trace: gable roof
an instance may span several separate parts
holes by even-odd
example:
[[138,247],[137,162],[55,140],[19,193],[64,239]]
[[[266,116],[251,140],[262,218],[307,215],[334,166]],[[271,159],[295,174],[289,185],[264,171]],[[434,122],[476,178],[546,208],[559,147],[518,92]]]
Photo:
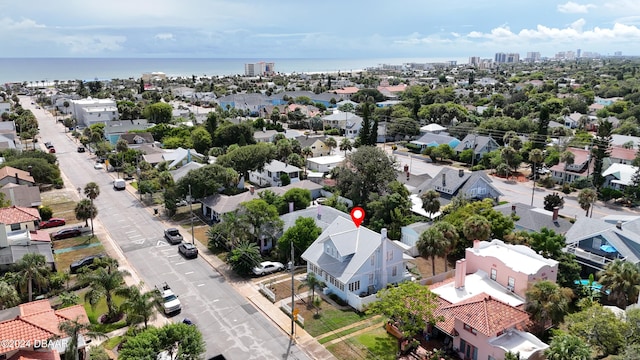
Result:
[[638,171],[638,167],[626,164],[616,163],[612,163],[602,174],[603,178],[610,175],[615,178],[610,182],[613,183],[623,185],[628,185],[632,184],[632,178],[634,174]]
[[33,177],[27,172],[10,166],[5,166],[0,168],[0,179],[3,179],[7,177],[13,177],[17,176],[20,180],[27,181],[32,183],[36,183]]
[[264,171],[277,172],[284,172],[288,173],[295,172],[300,172],[303,170],[295,166],[288,164],[285,163],[278,160],[273,160],[269,163],[264,166]]
[[306,136],[301,136],[294,138],[300,143],[301,147],[302,148],[309,147],[318,141],[322,142],[324,145],[324,141],[328,138],[325,136],[312,136],[314,137]]
[[497,147],[498,145],[496,141],[490,136],[477,135],[471,134],[467,134],[463,140],[453,149],[457,152],[461,152],[467,149],[473,149],[477,151],[484,149],[487,145],[491,143]]
[[120,135],[119,138],[125,140],[129,144],[153,143],[155,142],[151,133],[146,132],[144,133],[125,133]]
[[176,182],[188,174],[189,171],[198,169],[206,165],[200,163],[194,162],[193,161],[184,165],[177,169],[168,171],[171,173],[174,180]]
[[571,228],[572,224],[563,218],[559,217],[554,222],[553,217],[553,212],[538,208],[522,203],[508,203],[494,207],[495,210],[501,212],[503,215],[508,216],[514,215],[518,217],[518,221],[515,221],[516,228],[520,228],[529,231],[533,231],[537,232],[544,228],[550,229],[560,234],[564,234]]
[[0,208],[0,223],[9,225],[10,224],[27,223],[25,222],[39,221],[41,218],[39,214],[38,209],[34,208],[24,207],[14,205],[14,206],[4,208]]
[[5,193],[5,199],[10,200],[12,204],[18,206],[31,207],[40,206],[42,203],[39,187],[36,186],[20,185],[13,183],[8,183],[1,188],[0,187],[0,192]]
[[602,241],[602,245],[610,245],[627,261],[637,265],[640,261],[640,217],[625,222],[620,220],[619,229],[617,223],[612,224],[601,219],[587,218],[579,218],[565,235],[567,245],[577,245],[580,241],[598,237]]
[[[317,265],[324,271],[346,285],[353,276],[357,275],[360,268],[368,261],[370,257],[381,245],[382,235],[366,228],[364,226],[356,227],[352,220],[341,217],[337,217],[320,235],[312,244],[301,256],[305,260]],[[325,244],[332,244],[336,249],[341,257],[345,257],[341,261],[332,256],[328,255],[325,251]],[[387,238],[384,239],[389,247],[394,246],[402,251],[402,249],[392,241]]]
[[461,169],[456,169],[445,167],[443,167],[437,175],[432,179],[428,179],[416,187],[413,191],[414,194],[419,194],[430,189],[434,189],[442,194],[453,196],[459,193],[463,193],[478,181],[483,181],[499,195],[504,195],[499,190],[492,185],[492,181],[483,171],[466,172]]

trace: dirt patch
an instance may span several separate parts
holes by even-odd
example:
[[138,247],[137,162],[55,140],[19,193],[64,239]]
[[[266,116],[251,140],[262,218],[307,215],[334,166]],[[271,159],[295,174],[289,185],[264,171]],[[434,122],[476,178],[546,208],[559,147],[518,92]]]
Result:
[[[423,279],[428,278],[433,276],[432,269],[432,263],[430,258],[428,259],[418,256],[412,262],[416,264],[417,268]],[[445,272],[445,262],[444,258],[436,257],[435,260],[435,265],[436,275]],[[452,270],[452,266],[450,263],[448,266],[448,270]]]
[[[289,278],[288,280],[275,283],[271,283],[268,281],[263,283],[267,288],[274,292],[276,297],[276,301],[279,301],[283,299],[291,297],[291,282]],[[303,283],[295,279],[294,284],[295,292],[296,294],[304,292],[307,290],[306,286],[300,287]]]
[[63,253],[58,254],[54,254],[54,258],[56,263],[56,267],[58,271],[64,272],[69,270],[69,265],[73,262],[81,259],[87,256],[96,254],[105,253],[105,248],[101,245],[89,247]]

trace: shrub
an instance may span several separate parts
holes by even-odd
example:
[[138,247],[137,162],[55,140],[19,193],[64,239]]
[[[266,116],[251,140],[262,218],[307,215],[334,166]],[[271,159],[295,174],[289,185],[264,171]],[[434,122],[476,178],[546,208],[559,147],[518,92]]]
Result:
[[552,177],[548,176],[543,178],[539,181],[539,185],[547,189],[552,188],[555,186],[555,182]]
[[410,152],[418,154],[421,153],[422,149],[421,146],[412,143],[408,143],[407,142],[406,147]]
[[471,171],[478,171],[485,170],[485,167],[482,165],[474,165],[471,169]]
[[607,201],[611,199],[615,199],[619,198],[623,196],[622,192],[618,190],[609,188],[602,188],[601,190],[601,194],[602,200]]
[[568,183],[564,183],[562,186],[562,192],[566,194],[568,194],[572,192],[572,188],[570,184]]
[[572,182],[572,186],[578,190],[586,188],[591,186],[591,182],[589,178],[587,177],[580,177]]
[[340,130],[335,128],[330,128],[332,129],[329,129],[324,132],[326,134],[324,135],[328,135],[339,136],[340,134]]
[[51,219],[51,218],[53,214],[53,210],[48,206],[42,206],[38,208],[39,214],[42,220],[45,221]]

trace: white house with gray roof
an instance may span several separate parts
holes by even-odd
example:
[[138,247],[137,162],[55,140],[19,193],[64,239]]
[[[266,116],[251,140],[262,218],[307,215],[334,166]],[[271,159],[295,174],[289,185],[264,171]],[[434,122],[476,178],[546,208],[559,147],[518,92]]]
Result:
[[260,171],[253,171],[249,172],[249,177],[250,181],[261,186],[283,186],[280,177],[285,174],[289,177],[292,184],[300,181],[300,174],[302,169],[277,160],[273,160]]
[[419,195],[431,189],[433,189],[440,193],[440,200],[441,205],[445,205],[449,203],[453,197],[462,194],[472,200],[481,200],[487,198],[492,198],[496,203],[499,199],[499,197],[503,195],[497,188],[492,185],[492,181],[483,171],[467,172],[462,169],[455,169],[443,167],[439,173],[432,179],[427,180],[414,189],[413,193]]
[[500,147],[498,143],[490,136],[485,136],[474,134],[467,134],[465,137],[454,149],[458,155],[462,152],[469,149],[473,150],[475,156],[474,163],[476,163],[482,158],[483,154],[496,150]]
[[339,217],[333,221],[301,256],[307,263],[307,273],[312,273],[319,279],[327,285],[325,290],[335,294],[354,308],[362,311],[365,305],[376,300],[376,292],[390,284],[396,284],[411,278],[406,270],[406,261],[414,259],[403,253],[402,247],[388,238],[385,229],[379,234],[362,226],[356,227],[352,220]]

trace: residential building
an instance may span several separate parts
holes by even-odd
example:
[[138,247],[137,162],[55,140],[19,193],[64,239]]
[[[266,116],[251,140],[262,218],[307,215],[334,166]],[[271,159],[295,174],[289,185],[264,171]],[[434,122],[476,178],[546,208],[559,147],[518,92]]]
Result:
[[312,150],[312,157],[317,157],[326,156],[330,155],[330,148],[323,142],[328,138],[325,136],[300,136],[295,138],[297,139],[301,146],[301,149],[308,147]]
[[[153,143],[153,139],[148,139],[146,135],[148,133],[140,133],[140,131],[145,131],[155,124],[150,123],[145,119],[137,119],[135,120],[113,120],[105,123],[104,136],[114,146],[119,138],[124,134],[128,134],[134,131],[140,136],[144,136],[147,143]],[[138,143],[130,143],[132,146]]]
[[329,206],[313,205],[307,208],[287,213],[280,216],[284,223],[283,228],[283,232],[286,232],[290,227],[294,226],[297,219],[303,217],[312,218],[317,226],[324,232],[336,219],[352,220],[350,214],[341,211]]
[[9,102],[0,102],[0,115],[4,113],[8,113],[11,112],[11,103]]
[[79,100],[71,100],[70,102],[69,113],[77,119],[78,125],[83,125],[89,128],[92,124],[99,123],[107,123],[114,120],[118,120],[118,109],[115,101],[110,99],[92,99],[91,97]]
[[118,140],[121,139],[127,142],[127,144],[130,148],[134,148],[138,147],[143,144],[154,144],[155,142],[151,133],[127,133],[119,135]]
[[[78,321],[85,324],[90,323],[83,305],[76,305],[57,310],[53,309],[47,299],[29,302],[15,307],[0,311],[0,337],[5,340],[10,339],[12,341],[4,343],[0,351],[0,358],[11,360],[60,360],[65,353],[70,337],[59,329],[59,325],[66,321]],[[78,350],[77,358],[88,359],[88,342],[83,335],[79,333],[77,346]],[[60,341],[51,341],[51,347],[42,342],[56,339]]]
[[251,182],[256,183],[260,186],[282,186],[281,176],[286,175],[290,178],[290,183],[295,183],[300,181],[300,174],[303,170],[293,165],[287,164],[278,160],[272,160],[268,165],[267,163],[261,171],[249,171],[249,178]]
[[344,162],[346,156],[339,154],[335,155],[323,156],[317,157],[307,158],[306,164],[307,170],[314,172],[326,173],[329,172],[336,167]]
[[539,232],[544,228],[551,230],[558,234],[565,234],[572,226],[571,222],[564,219],[559,216],[559,208],[549,211],[521,203],[508,203],[494,207],[495,210],[500,212],[506,216],[513,217],[516,231]]
[[448,135],[432,133],[426,133],[419,138],[419,139],[411,141],[410,143],[420,146],[423,150],[428,147],[432,147],[437,146],[444,144],[448,144],[452,149],[456,148],[461,141],[456,138]]
[[446,131],[446,127],[444,127],[440,125],[435,123],[431,123],[420,128],[420,133],[424,134],[427,133],[439,134],[441,132]]
[[38,209],[34,208],[12,206],[0,209],[0,270],[7,270],[27,253],[34,253],[43,255],[48,266],[55,271],[55,264],[53,256],[50,237],[47,232],[37,230],[40,219]]
[[561,162],[550,168],[552,178],[559,183],[565,182],[570,183],[581,177],[585,177],[592,173],[593,173],[593,162],[590,161],[591,157],[590,151],[586,149],[581,149],[569,147],[565,150],[574,154],[574,160],[573,164],[566,164]]
[[557,281],[558,261],[545,258],[526,246],[506,244],[500,240],[487,241],[474,241],[473,247],[466,249],[465,259],[458,260],[452,278],[429,286],[430,290],[438,295],[438,307],[433,314],[444,317],[444,321],[437,322],[433,329],[426,329],[434,336],[444,335],[450,339],[454,349],[464,359],[504,359],[505,353],[510,351],[515,353],[522,348],[527,350],[520,352],[520,359],[537,359],[548,346],[531,334],[525,332],[529,322],[529,315],[524,311],[525,293],[530,284],[540,280]]
[[[343,112],[338,110],[334,110],[332,114],[322,117],[323,123],[324,128],[335,128],[340,129],[345,131],[345,136],[352,138],[356,136],[359,132],[361,125],[363,119],[359,116],[353,113],[347,112]],[[347,136],[347,130],[351,131],[350,136]],[[357,132],[352,132],[357,130]]]
[[144,160],[153,166],[157,166],[160,162],[169,162],[168,169],[171,169],[183,166],[193,161],[197,158],[201,162],[205,156],[197,152],[193,149],[184,149],[180,147],[176,149],[158,149],[159,151],[150,153],[145,151],[143,158]]
[[148,73],[143,73],[141,77],[142,81],[146,83],[147,83],[155,81],[159,81],[166,80],[167,78],[166,74],[162,72],[152,72]]
[[0,225],[0,229],[4,228],[6,232],[21,230],[25,230],[32,231],[37,229],[41,218],[38,209],[29,207],[22,207],[13,205],[9,207],[0,208],[0,224],[4,224],[4,226]]
[[603,161],[603,167],[606,169],[609,165],[614,164],[625,164],[629,165],[632,164],[636,157],[637,151],[632,148],[625,148],[617,146],[611,146],[609,149],[609,157]]
[[413,193],[418,195],[428,190],[433,189],[440,193],[440,202],[443,206],[449,203],[454,196],[460,195],[464,194],[467,198],[474,200],[481,200],[487,198],[493,199],[497,204],[499,197],[503,195],[497,188],[492,185],[492,181],[485,173],[480,171],[472,172],[466,172],[462,169],[443,168],[433,179],[428,179],[413,190]]
[[8,183],[1,187],[0,190],[5,196],[5,200],[9,200],[12,205],[23,207],[38,207],[42,205],[42,201],[39,187],[36,186],[20,185],[13,183]]
[[28,172],[15,168],[9,166],[5,166],[0,168],[0,186],[3,186],[9,183],[12,183],[22,185],[34,186],[35,182],[34,178]]
[[575,255],[578,262],[591,272],[596,272],[602,270],[613,260],[622,259],[636,265],[640,264],[640,229],[640,216],[609,218],[598,219],[585,217],[579,218],[565,236],[566,240],[566,251]]
[[198,169],[206,165],[200,163],[194,162],[193,161],[184,165],[177,169],[169,171],[172,176],[175,183],[176,183],[182,178],[187,175],[189,171]]
[[401,242],[409,247],[408,253],[413,256],[419,256],[419,252],[417,249],[416,243],[418,242],[420,235],[430,227],[432,226],[432,223],[422,222],[418,222],[401,227]]
[[625,188],[633,183],[632,179],[633,179],[634,174],[638,171],[638,167],[626,164],[618,163],[612,163],[602,174],[605,180],[603,187],[609,188],[621,191],[624,191]]
[[263,142],[266,143],[270,143],[274,141],[275,137],[278,132],[275,130],[270,130],[262,129],[264,130],[259,130],[254,132],[254,138],[257,143]]
[[498,143],[490,136],[486,136],[474,134],[467,134],[463,140],[454,148],[455,151],[458,155],[462,152],[471,148],[474,152],[474,163],[478,164],[477,163],[482,157],[486,153],[496,150],[500,147]]
[[404,254],[402,247],[387,237],[386,228],[379,234],[362,226],[356,227],[352,220],[339,217],[332,222],[301,256],[307,263],[307,272],[314,275],[326,284],[325,293],[333,293],[357,310],[362,311],[367,304],[376,300],[376,292],[390,284],[396,284],[411,278],[407,271],[405,274],[406,261],[414,258]]

